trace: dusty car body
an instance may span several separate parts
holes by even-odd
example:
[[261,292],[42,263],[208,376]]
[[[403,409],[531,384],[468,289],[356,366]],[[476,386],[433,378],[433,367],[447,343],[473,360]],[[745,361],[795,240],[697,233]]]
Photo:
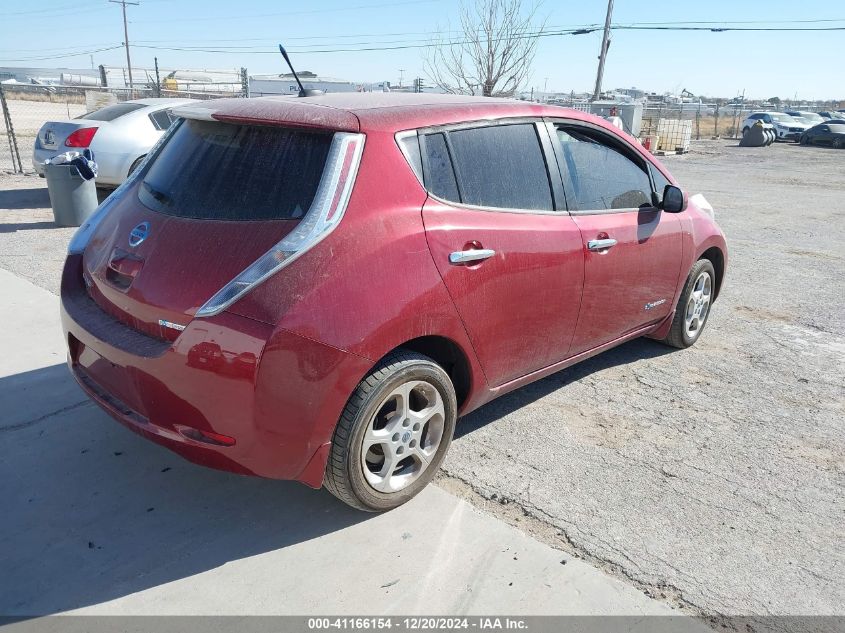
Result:
[[230,471],[326,486],[344,501],[367,510],[384,510],[408,500],[428,482],[445,454],[457,418],[495,398],[633,338],[647,335],[683,348],[697,341],[724,278],[728,250],[708,204],[700,195],[687,201],[666,170],[634,140],[602,120],[582,112],[513,101],[431,95],[353,95],[208,101],[177,110],[180,118],[146,164],[111,196],[71,242],[62,282],[62,313],[72,373],[86,392],[123,425],[197,463]]

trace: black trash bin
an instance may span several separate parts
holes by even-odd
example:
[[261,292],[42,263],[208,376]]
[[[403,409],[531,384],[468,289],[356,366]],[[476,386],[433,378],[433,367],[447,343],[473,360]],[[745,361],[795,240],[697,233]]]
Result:
[[96,210],[98,203],[96,187],[94,179],[87,180],[80,175],[79,169],[74,165],[68,163],[55,165],[46,162],[44,167],[51,204],[56,224],[67,227],[79,226]]

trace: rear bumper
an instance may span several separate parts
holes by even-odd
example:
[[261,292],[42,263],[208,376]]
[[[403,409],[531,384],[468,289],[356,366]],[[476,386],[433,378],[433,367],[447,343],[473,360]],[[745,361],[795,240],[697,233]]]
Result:
[[[198,464],[227,471],[279,479],[296,479],[315,487],[320,487],[327,454],[326,447],[349,393],[349,384],[355,385],[364,369],[363,359],[307,339],[237,315],[224,313],[212,318],[192,321],[174,342],[162,341],[138,332],[107,315],[88,295],[81,278],[81,256],[70,256],[66,262],[62,282],[61,318],[68,347],[68,361],[72,374],[90,398],[124,426]],[[232,438],[231,446],[218,442],[220,438]]]

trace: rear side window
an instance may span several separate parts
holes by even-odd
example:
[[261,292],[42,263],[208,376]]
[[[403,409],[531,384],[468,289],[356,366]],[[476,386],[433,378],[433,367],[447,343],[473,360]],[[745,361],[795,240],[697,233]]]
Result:
[[575,127],[557,127],[557,135],[564,159],[561,169],[568,172],[564,178],[573,194],[579,210],[631,209],[652,205],[651,182],[644,166],[639,165],[611,143],[606,143],[600,134]]
[[312,203],[324,169],[332,139],[332,133],[319,133],[264,126],[245,126],[205,121],[187,120],[182,122],[152,162],[139,188],[139,197],[144,205],[158,212],[186,218],[218,220],[264,220],[301,218]]
[[553,206],[550,186],[545,162],[535,125],[529,123],[472,128],[450,132],[449,137],[454,153],[453,157],[460,180],[463,204],[510,209],[552,210]]
[[445,200],[460,201],[456,179],[445,138],[443,133],[426,135],[425,140],[426,168],[426,185],[431,193]]
[[135,103],[120,103],[107,106],[98,110],[83,115],[78,119],[92,120],[108,122],[147,106]]
[[164,130],[168,129],[173,119],[169,110],[160,110],[149,114],[150,119],[156,129],[160,130]]

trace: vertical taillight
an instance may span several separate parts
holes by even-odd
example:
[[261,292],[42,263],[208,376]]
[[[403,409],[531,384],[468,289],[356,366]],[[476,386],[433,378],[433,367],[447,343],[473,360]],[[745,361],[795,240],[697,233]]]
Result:
[[98,129],[97,127],[88,127],[86,128],[80,128],[71,133],[64,142],[65,146],[70,147],[88,148]]
[[335,133],[328,155],[325,168],[312,204],[295,229],[220,290],[197,311],[196,317],[204,317],[218,314],[255,287],[292,262],[319,242],[337,226],[342,218],[352,191],[360,162],[364,144],[364,135],[351,133]]

